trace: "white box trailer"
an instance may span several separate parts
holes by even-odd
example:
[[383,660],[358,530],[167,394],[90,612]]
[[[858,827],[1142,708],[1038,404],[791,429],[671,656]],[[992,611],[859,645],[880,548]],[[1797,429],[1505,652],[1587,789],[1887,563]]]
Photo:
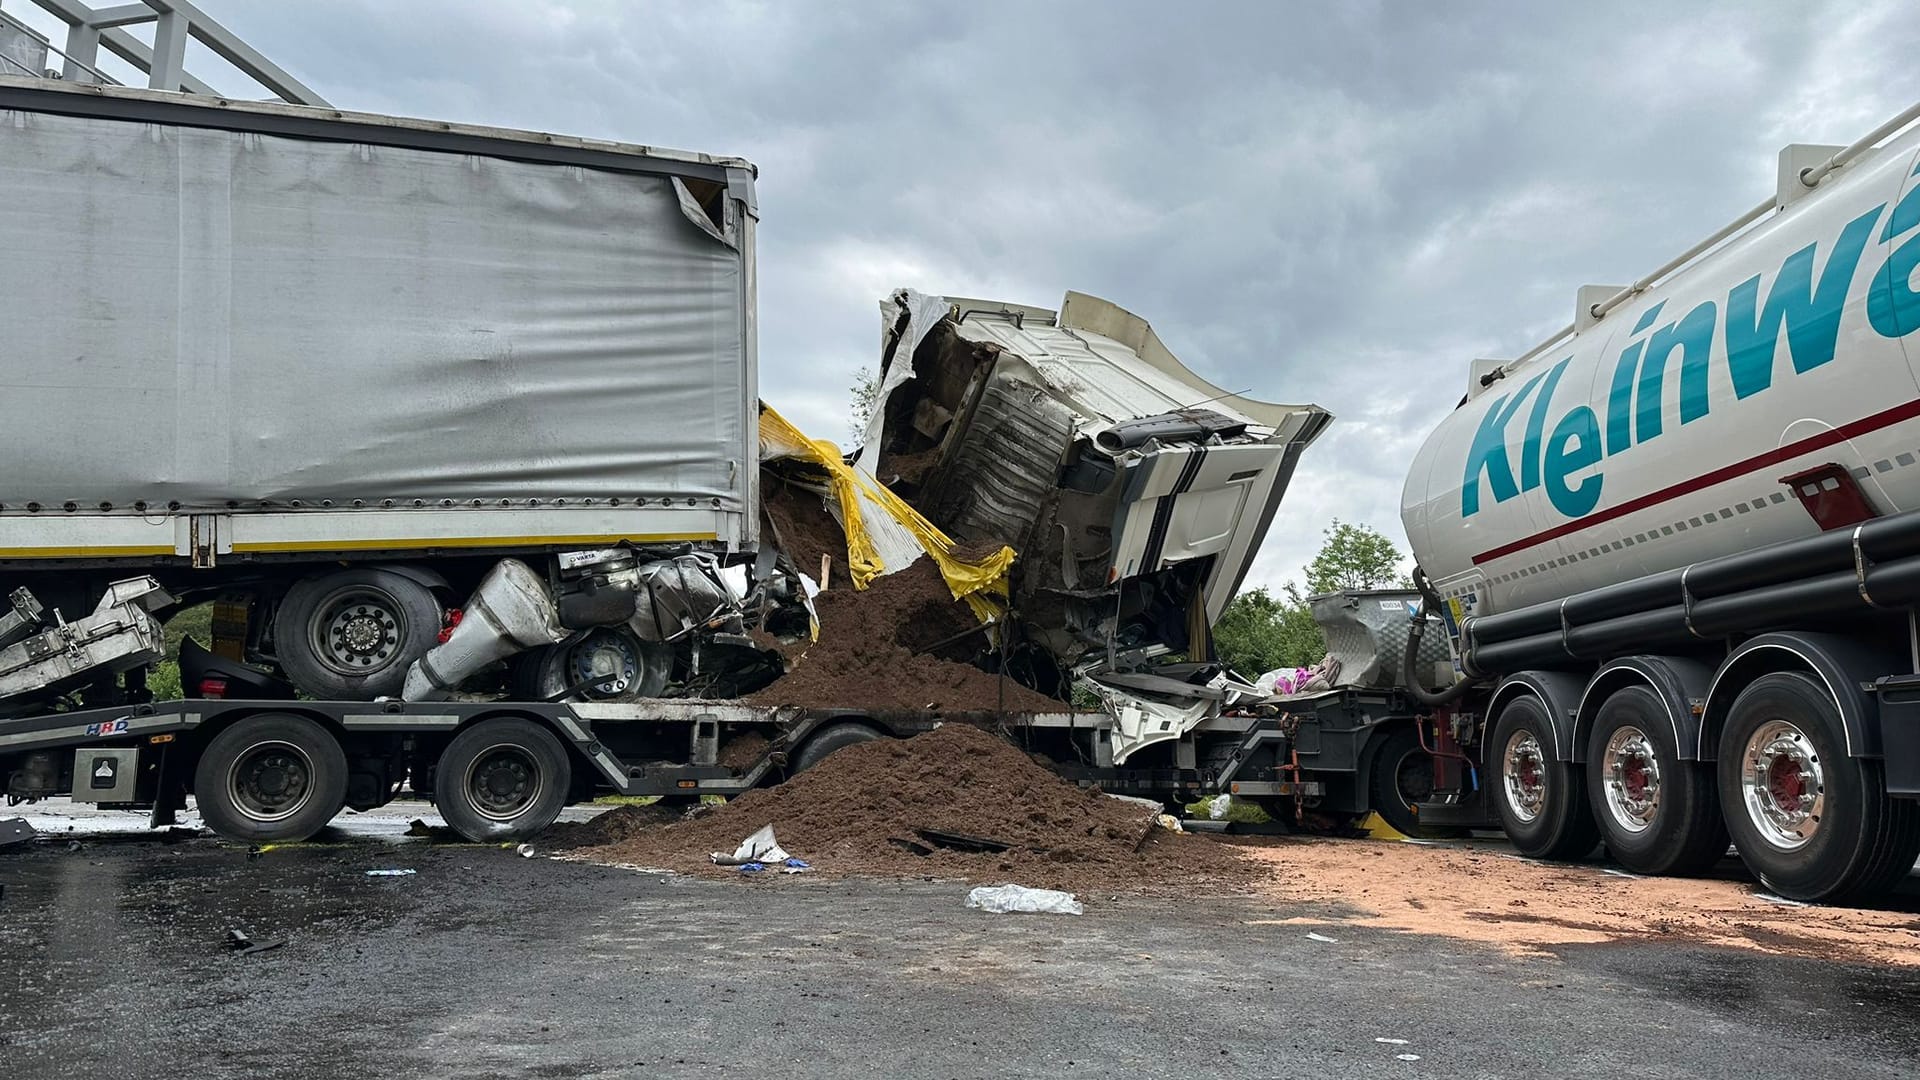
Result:
[[753,309],[754,169],[743,160],[488,128],[21,78],[0,78],[0,457],[0,558],[12,563],[171,559],[207,566],[265,556],[573,546],[671,539],[744,547],[755,540],[756,380]]

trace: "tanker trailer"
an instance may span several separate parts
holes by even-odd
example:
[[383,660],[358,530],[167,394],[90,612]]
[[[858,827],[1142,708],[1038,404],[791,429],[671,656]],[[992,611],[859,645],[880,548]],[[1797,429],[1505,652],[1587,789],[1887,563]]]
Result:
[[[1629,869],[1655,874],[1700,872],[1723,857],[1729,837],[1748,868],[1782,896],[1835,901],[1883,893],[1912,869],[1920,841],[1920,638],[1914,610],[1920,599],[1920,295],[1919,105],[1848,147],[1794,145],[1781,151],[1776,194],[1632,286],[1581,288],[1573,323],[1514,362],[1476,361],[1464,399],[1423,444],[1405,483],[1402,511],[1424,599],[1405,673],[1443,755],[1460,754],[1429,820],[1487,803],[1519,850],[1535,857],[1580,857],[1601,842]],[[1413,650],[1429,627],[1444,627],[1453,642],[1453,672],[1420,671]]]

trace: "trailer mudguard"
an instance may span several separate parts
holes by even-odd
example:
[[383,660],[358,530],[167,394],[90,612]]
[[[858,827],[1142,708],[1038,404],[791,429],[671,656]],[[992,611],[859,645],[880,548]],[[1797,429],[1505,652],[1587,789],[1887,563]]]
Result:
[[1823,632],[1781,631],[1758,635],[1739,646],[1722,663],[1709,688],[1696,746],[1698,760],[1715,760],[1718,740],[1733,701],[1748,684],[1762,675],[1777,671],[1805,671],[1821,681],[1838,706],[1845,730],[1848,756],[1879,758],[1883,754],[1878,703],[1866,688],[1885,675],[1909,672],[1913,666],[1900,650]]
[[1665,708],[1680,760],[1699,760],[1699,709],[1705,704],[1714,670],[1698,661],[1672,656],[1643,655],[1620,658],[1603,666],[1587,684],[1575,716],[1571,761],[1585,763],[1586,745],[1600,706],[1615,692],[1629,685],[1643,685],[1655,693]]
[[1519,672],[1502,681],[1490,699],[1486,715],[1490,729],[1507,704],[1519,697],[1532,696],[1540,699],[1545,706],[1553,729],[1553,754],[1556,761],[1572,761],[1575,720],[1586,681],[1577,675],[1564,672],[1532,670]]

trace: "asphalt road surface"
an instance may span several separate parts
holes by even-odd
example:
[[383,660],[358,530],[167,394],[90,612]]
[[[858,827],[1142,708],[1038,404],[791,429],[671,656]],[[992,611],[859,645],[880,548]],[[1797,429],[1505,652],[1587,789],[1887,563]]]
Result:
[[[0,1077],[34,1077],[422,1077],[929,1076],[1403,1077],[1700,1076],[1912,1077],[1920,1068],[1920,976],[1914,972],[1656,945],[1571,947],[1551,959],[1518,959],[1458,942],[1278,920],[1340,912],[1224,899],[1091,898],[1086,916],[992,915],[964,908],[964,884],[839,882],[802,877],[711,883],[521,856],[511,849],[393,839],[394,828],[363,828],[258,855],[206,838],[167,843],[94,833],[0,850]],[[281,947],[242,956],[223,943],[232,928]]]

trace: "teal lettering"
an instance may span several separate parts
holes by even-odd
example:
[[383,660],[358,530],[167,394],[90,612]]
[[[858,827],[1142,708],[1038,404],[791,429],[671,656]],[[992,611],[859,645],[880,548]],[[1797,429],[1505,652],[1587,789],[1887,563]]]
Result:
[[1504,502],[1518,494],[1506,448],[1505,428],[1527,397],[1542,382],[1543,374],[1537,374],[1509,399],[1504,397],[1494,402],[1482,419],[1467,456],[1462,491],[1462,516],[1473,516],[1480,508],[1479,476],[1484,472],[1495,501]]
[[[1874,277],[1867,294],[1867,314],[1871,327],[1883,337],[1898,338],[1920,328],[1920,294],[1916,294],[1911,281],[1916,264],[1920,262],[1920,238],[1915,238],[1894,250]],[[1916,185],[1902,197],[1889,217],[1879,239],[1884,243],[1920,225],[1920,185]],[[1914,173],[1920,176],[1920,167]]]
[[1875,276],[1866,296],[1868,320],[1875,332],[1886,338],[1899,338],[1920,328],[1920,295],[1912,287],[1912,276],[1920,261],[1920,237],[1914,237],[1893,251]]
[[1816,288],[1811,280],[1817,243],[1795,252],[1783,262],[1763,307],[1758,303],[1759,274],[1732,288],[1725,330],[1729,371],[1736,397],[1742,400],[1771,386],[1774,355],[1783,322],[1795,373],[1804,373],[1832,360],[1846,294],[1874,222],[1887,206],[1883,203],[1848,223],[1836,241]]
[[1649,358],[1659,353],[1663,365],[1665,352],[1676,346],[1681,347],[1681,364],[1679,410],[1681,423],[1685,424],[1706,415],[1709,401],[1708,367],[1717,319],[1717,306],[1712,302],[1704,302],[1692,310],[1676,324],[1654,333],[1648,351]]
[[1548,405],[1559,380],[1570,362],[1570,357],[1558,364],[1547,373],[1544,385],[1535,399],[1534,406],[1528,421],[1522,452],[1520,489],[1529,492],[1540,485],[1539,452]]
[[1591,408],[1578,405],[1562,417],[1556,426],[1546,448],[1544,466],[1546,492],[1556,511],[1570,518],[1579,517],[1591,512],[1599,499],[1604,477],[1597,473],[1584,479],[1576,486],[1569,486],[1567,480],[1572,473],[1598,463],[1602,458],[1601,435],[1598,420]]
[[1631,433],[1630,429],[1632,385],[1640,355],[1644,347],[1645,342],[1635,342],[1620,354],[1613,375],[1607,403],[1607,423],[1606,452],[1610,456],[1626,449],[1631,445]]
[[[1920,185],[1916,185],[1901,198],[1890,215],[1879,237],[1879,242],[1884,243],[1920,224]],[[1920,175],[1920,167],[1916,167],[1913,175]]]

